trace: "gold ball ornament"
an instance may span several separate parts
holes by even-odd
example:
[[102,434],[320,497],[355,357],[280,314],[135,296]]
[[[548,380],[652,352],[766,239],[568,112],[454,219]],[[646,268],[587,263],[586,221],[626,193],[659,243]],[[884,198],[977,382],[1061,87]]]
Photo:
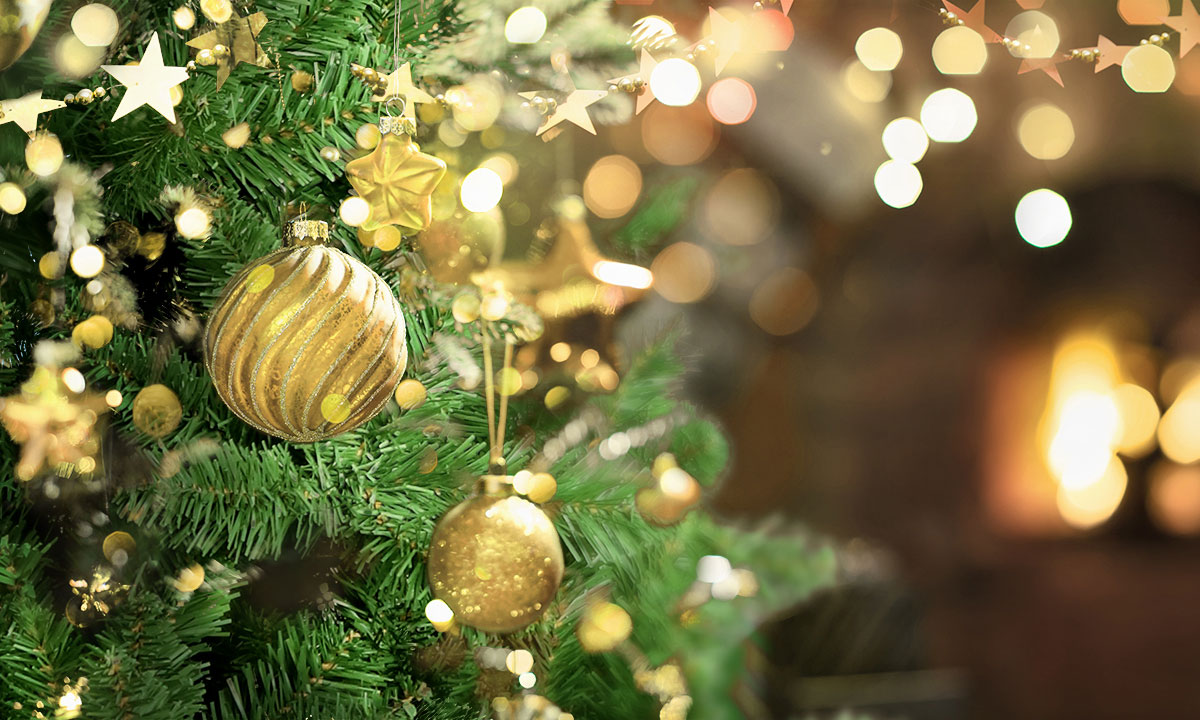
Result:
[[171,389],[161,384],[154,384],[141,389],[133,400],[132,406],[133,422],[141,430],[148,435],[158,438],[164,437],[177,429],[182,419],[182,409],[179,399]]
[[[562,579],[564,563],[559,537],[549,517],[533,503],[516,496],[496,492],[477,495],[452,508],[434,528],[428,560],[428,577],[435,598],[442,600],[453,610],[459,623],[491,633],[504,634],[520,630],[540,618],[553,600]],[[503,480],[490,475],[493,482]]]
[[361,262],[336,249],[320,245],[303,245],[279,250],[246,266],[230,280],[210,313],[205,336],[205,362],[220,397],[240,419],[264,433],[295,442],[314,442],[346,432],[366,423],[383,408],[400,381],[407,365],[406,329],[401,307],[386,282]]
[[42,27],[49,11],[51,2],[39,3],[29,0],[0,0],[0,16],[3,20],[0,24],[0,71],[8,68],[28,50]]
[[413,410],[423,405],[427,398],[427,391],[425,386],[419,380],[409,378],[400,382],[395,391],[395,398],[402,410]]

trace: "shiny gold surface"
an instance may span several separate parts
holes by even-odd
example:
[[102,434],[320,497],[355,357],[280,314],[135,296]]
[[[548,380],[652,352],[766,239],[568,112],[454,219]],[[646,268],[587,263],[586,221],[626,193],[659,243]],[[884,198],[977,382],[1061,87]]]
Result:
[[304,246],[279,250],[243,268],[230,281],[209,315],[205,339],[205,363],[220,397],[240,419],[263,432],[295,442],[314,442],[354,429],[376,415],[392,395],[405,370],[407,359],[404,316],[388,285],[368,267],[338,250],[323,246]]
[[374,230],[386,225],[397,225],[416,230],[422,230],[429,226],[432,218],[432,193],[446,172],[446,164],[438,158],[422,153],[410,137],[389,132],[384,134],[380,142],[371,153],[348,163],[346,167],[347,176],[354,189],[371,207],[370,217],[360,226],[365,230]]
[[564,564],[560,541],[552,522],[539,507],[519,497],[487,494],[471,498],[451,509],[439,522],[433,533],[428,561],[428,577],[435,597],[448,603],[460,623],[492,633],[510,633],[521,629],[540,618],[554,597],[562,579]]
[[[0,70],[4,70],[14,63],[31,45],[41,28],[49,12],[51,3],[47,2],[39,7],[39,3],[27,2],[19,2],[15,0],[0,0]],[[23,6],[28,6],[23,12]]]
[[144,388],[137,393],[132,404],[132,413],[134,425],[150,436],[162,438],[177,429],[182,419],[182,407],[176,394],[167,386],[160,384],[154,384]]

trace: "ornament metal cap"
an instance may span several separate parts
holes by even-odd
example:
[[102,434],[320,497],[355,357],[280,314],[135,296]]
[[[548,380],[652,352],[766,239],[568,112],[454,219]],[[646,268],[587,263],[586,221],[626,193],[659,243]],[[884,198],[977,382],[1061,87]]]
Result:
[[285,230],[285,241],[291,245],[315,245],[325,243],[329,237],[329,226],[327,222],[319,220],[296,219],[288,223]]
[[395,134],[412,135],[415,131],[415,124],[411,118],[400,116],[385,115],[380,117],[377,124],[379,129],[382,134],[386,134],[390,133]]

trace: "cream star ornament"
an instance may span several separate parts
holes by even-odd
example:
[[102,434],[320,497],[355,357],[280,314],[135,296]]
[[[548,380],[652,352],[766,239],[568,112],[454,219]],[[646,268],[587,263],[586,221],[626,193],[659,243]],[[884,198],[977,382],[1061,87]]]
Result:
[[1185,57],[1200,41],[1200,13],[1198,13],[1192,0],[1183,0],[1181,11],[1181,15],[1162,18],[1162,22],[1178,32],[1180,36],[1180,58]]
[[1122,65],[1126,56],[1135,46],[1118,46],[1105,36],[1099,35],[1096,49],[1098,53],[1095,65],[1095,72],[1098,73],[1109,67]]
[[1024,74],[1033,71],[1040,71],[1044,72],[1062,88],[1064,84],[1058,66],[1058,64],[1067,59],[1067,56],[1060,55],[1056,55],[1046,58],[1027,58],[1022,60],[1018,70],[1018,74]]
[[714,61],[714,71],[717,76],[721,74],[733,55],[741,49],[742,29],[739,24],[726,18],[714,8],[709,7],[709,15],[712,34],[711,39],[715,42],[716,50]]
[[411,63],[405,63],[391,73],[385,76],[387,81],[387,88],[382,94],[374,95],[371,100],[385,102],[394,98],[401,98],[404,102],[404,115],[411,118],[415,117],[416,105],[433,102],[435,98],[413,84],[411,73]]
[[228,54],[216,58],[217,74],[217,91],[221,88],[233,69],[241,63],[261,64],[268,59],[258,41],[259,34],[268,21],[264,12],[259,12],[243,17],[234,17],[227,21],[219,24],[212,30],[188,41],[187,46],[201,50],[205,49],[213,51],[219,44],[229,49]]
[[[424,230],[432,220],[431,194],[446,172],[446,164],[438,158],[420,152],[419,146],[408,135],[392,131],[385,131],[380,142],[370,154],[352,161],[346,165],[346,173],[353,188],[370,205],[370,215],[359,227],[367,232],[388,225],[398,225],[415,230]],[[386,124],[381,122],[381,130]]]
[[1001,36],[985,24],[985,0],[979,0],[969,12],[964,11],[958,6],[950,2],[943,0],[943,4],[947,11],[955,14],[962,20],[965,26],[976,31],[982,36],[987,44],[997,43],[1001,41]]
[[164,66],[158,34],[154,33],[138,65],[102,65],[103,69],[127,88],[112,119],[117,120],[143,105],[148,105],[172,123],[176,121],[169,91],[189,78],[185,67]]
[[[650,76],[658,63],[648,50],[644,49],[640,53],[638,74],[635,76],[643,82],[642,92],[636,96],[635,115],[640,113],[651,103],[656,99],[649,85]],[[616,78],[608,80],[609,85],[616,85],[629,76]]]
[[[586,108],[605,98],[608,94],[606,90],[578,90],[571,80],[571,90],[566,99],[557,104],[555,111],[548,115],[539,127],[536,133],[539,137],[552,128],[564,121],[569,121],[594,135],[596,132]],[[536,91],[518,93],[520,97],[531,100],[540,94]]]
[[0,124],[13,122],[32,138],[36,130],[37,118],[39,114],[65,107],[65,102],[41,98],[41,91],[37,91],[18,98],[0,101]]

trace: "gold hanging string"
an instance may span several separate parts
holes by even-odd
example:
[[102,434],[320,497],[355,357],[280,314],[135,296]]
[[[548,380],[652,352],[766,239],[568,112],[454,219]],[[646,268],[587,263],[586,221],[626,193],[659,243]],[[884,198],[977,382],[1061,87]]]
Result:
[[[505,441],[509,393],[500,388],[499,417],[497,422],[495,397],[497,392],[491,348],[490,330],[491,326],[487,321],[480,321],[484,359],[485,387],[485,395],[487,411],[490,454],[489,460],[490,472],[494,473],[504,466],[503,449]],[[506,378],[513,361],[513,339],[506,336],[504,358],[501,372]]]

